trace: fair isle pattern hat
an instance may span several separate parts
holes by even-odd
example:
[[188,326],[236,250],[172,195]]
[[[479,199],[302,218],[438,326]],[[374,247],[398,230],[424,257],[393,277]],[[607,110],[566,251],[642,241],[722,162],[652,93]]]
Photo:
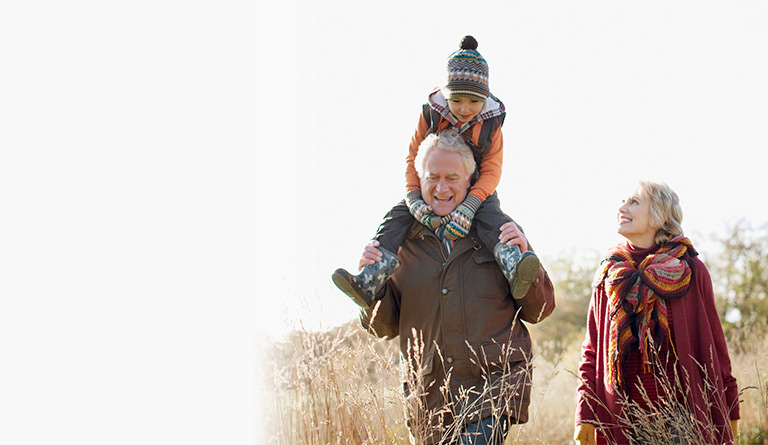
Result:
[[471,36],[465,36],[460,43],[460,49],[449,56],[447,64],[448,81],[443,89],[446,98],[459,97],[469,97],[485,101],[490,94],[488,80],[489,71],[487,63],[477,50],[478,42]]

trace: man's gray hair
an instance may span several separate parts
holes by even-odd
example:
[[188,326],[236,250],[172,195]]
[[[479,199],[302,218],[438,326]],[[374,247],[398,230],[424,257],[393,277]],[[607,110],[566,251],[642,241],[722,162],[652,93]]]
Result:
[[454,129],[447,129],[436,134],[432,133],[423,140],[419,147],[419,152],[415,161],[415,166],[420,177],[423,178],[425,162],[431,152],[437,149],[459,153],[469,179],[475,172],[476,164],[472,151],[467,145],[461,135]]

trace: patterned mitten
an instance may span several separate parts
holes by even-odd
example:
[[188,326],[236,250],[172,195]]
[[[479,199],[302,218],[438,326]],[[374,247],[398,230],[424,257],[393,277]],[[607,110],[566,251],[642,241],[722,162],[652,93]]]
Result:
[[425,203],[422,198],[420,190],[412,190],[406,194],[406,198],[405,200],[410,212],[414,217],[417,220],[422,224],[434,230],[441,225],[441,218],[432,213],[432,208]]
[[450,239],[455,240],[465,237],[469,232],[476,212],[482,203],[476,196],[469,194],[462,204],[458,205],[450,215],[450,221],[447,226],[445,232],[445,236]]

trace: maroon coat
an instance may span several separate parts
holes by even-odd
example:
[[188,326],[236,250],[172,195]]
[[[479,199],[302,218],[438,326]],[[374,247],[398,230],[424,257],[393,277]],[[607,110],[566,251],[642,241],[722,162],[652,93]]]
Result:
[[[672,334],[673,342],[678,358],[676,365],[679,375],[688,376],[689,382],[685,387],[688,406],[692,408],[699,422],[716,427],[716,438],[702,431],[701,443],[722,444],[733,440],[729,420],[739,418],[738,391],[736,379],[732,375],[731,364],[724,335],[714,299],[710,275],[704,264],[697,257],[694,261],[694,279],[686,295],[681,298],[666,301],[674,326]],[[579,366],[579,383],[576,400],[576,423],[598,423],[605,426],[616,425],[619,418],[625,418],[620,403],[620,398],[607,378],[609,323],[607,312],[608,299],[603,282],[594,289],[588,313],[586,337],[582,346],[582,357]],[[598,428],[597,443],[628,443],[623,431],[617,427]],[[639,250],[628,243],[625,247],[638,262],[647,255],[655,252],[658,248]],[[704,372],[699,365],[706,367]]]

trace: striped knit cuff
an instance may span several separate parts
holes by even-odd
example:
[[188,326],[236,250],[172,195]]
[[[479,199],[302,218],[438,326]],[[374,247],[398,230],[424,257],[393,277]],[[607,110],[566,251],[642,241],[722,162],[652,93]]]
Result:
[[474,213],[476,213],[478,209],[482,204],[482,203],[479,198],[471,194],[468,194],[462,204],[468,208]]
[[413,202],[417,200],[421,200],[422,199],[422,195],[420,190],[416,189],[417,190],[412,190],[406,193],[406,204],[410,207]]

